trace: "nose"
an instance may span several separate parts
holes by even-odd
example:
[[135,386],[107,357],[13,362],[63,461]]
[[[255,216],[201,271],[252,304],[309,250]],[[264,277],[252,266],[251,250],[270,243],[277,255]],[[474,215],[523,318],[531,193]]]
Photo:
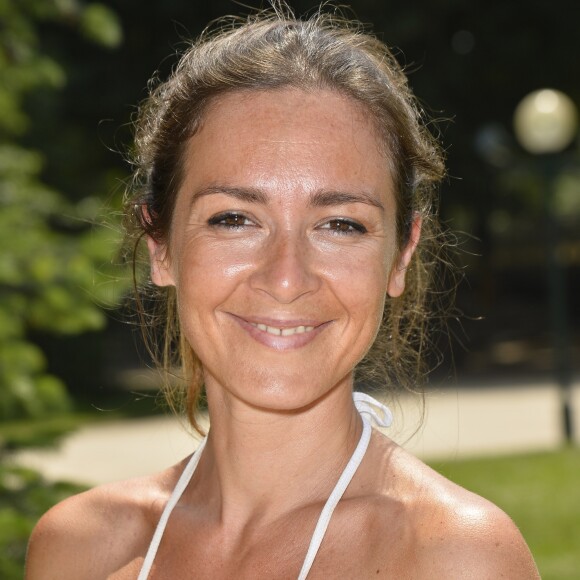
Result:
[[250,282],[252,288],[266,293],[280,303],[289,304],[307,294],[316,292],[320,284],[320,279],[315,270],[313,252],[304,236],[297,232],[286,231],[278,233],[275,238],[267,241],[263,250],[263,255],[251,277]]

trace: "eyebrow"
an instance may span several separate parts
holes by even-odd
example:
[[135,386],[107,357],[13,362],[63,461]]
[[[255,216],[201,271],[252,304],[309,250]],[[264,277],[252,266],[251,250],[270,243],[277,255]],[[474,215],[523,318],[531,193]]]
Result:
[[315,207],[324,207],[354,203],[362,203],[376,207],[383,212],[386,211],[381,201],[371,194],[364,192],[350,192],[321,190],[313,194],[309,203]]
[[[378,198],[367,192],[350,192],[330,190],[319,190],[312,194],[309,200],[309,205],[313,207],[328,207],[338,205],[343,205],[353,203],[362,203],[376,207],[383,212],[385,211],[384,205]],[[245,202],[267,205],[269,200],[268,195],[262,190],[258,188],[254,188],[236,187],[213,184],[205,187],[194,192],[190,201],[190,207],[200,198],[208,195],[219,194],[224,194]]]
[[262,190],[255,188],[243,188],[220,185],[210,185],[194,192],[190,201],[190,207],[200,198],[208,195],[219,194],[224,194],[240,200],[252,203],[257,203],[267,205],[268,201],[267,195]]

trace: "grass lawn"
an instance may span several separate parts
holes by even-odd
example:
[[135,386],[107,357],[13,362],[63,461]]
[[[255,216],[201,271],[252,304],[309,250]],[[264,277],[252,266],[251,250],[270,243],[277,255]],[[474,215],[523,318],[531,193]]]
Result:
[[527,541],[539,567],[543,580],[578,580],[580,576],[580,448],[568,448],[557,452],[504,457],[431,463],[433,467],[455,482],[491,500],[509,514],[516,523]]

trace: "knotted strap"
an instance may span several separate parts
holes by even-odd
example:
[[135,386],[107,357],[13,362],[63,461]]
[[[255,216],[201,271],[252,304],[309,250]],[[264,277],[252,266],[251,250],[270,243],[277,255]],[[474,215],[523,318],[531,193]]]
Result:
[[388,427],[392,424],[393,418],[392,413],[389,408],[384,405],[372,397],[362,392],[353,392],[353,398],[355,405],[361,416],[371,419],[380,427]]

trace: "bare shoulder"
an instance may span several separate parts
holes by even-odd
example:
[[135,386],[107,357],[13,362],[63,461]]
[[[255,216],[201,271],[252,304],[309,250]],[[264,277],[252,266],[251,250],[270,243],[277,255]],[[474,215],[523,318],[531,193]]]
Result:
[[105,578],[126,567],[137,570],[159,517],[175,479],[176,466],[158,475],[100,486],[69,498],[50,509],[37,523],[29,541],[25,579],[30,580],[73,579]]
[[531,554],[519,530],[509,516],[493,503],[457,485],[436,472],[422,462],[387,440],[387,444],[379,441],[378,447],[388,465],[389,478],[384,478],[382,492],[388,496],[396,496],[404,505],[404,512],[407,520],[408,535],[413,544],[406,552],[413,554],[413,578],[423,578],[470,579],[470,580],[506,578],[513,580],[528,580],[540,578]]
[[540,578],[531,554],[518,528],[508,515],[492,503],[449,482],[441,486],[444,494],[426,499],[431,519],[422,525],[423,548],[418,563],[422,569],[441,577],[450,578],[492,579],[503,578],[527,580]]

